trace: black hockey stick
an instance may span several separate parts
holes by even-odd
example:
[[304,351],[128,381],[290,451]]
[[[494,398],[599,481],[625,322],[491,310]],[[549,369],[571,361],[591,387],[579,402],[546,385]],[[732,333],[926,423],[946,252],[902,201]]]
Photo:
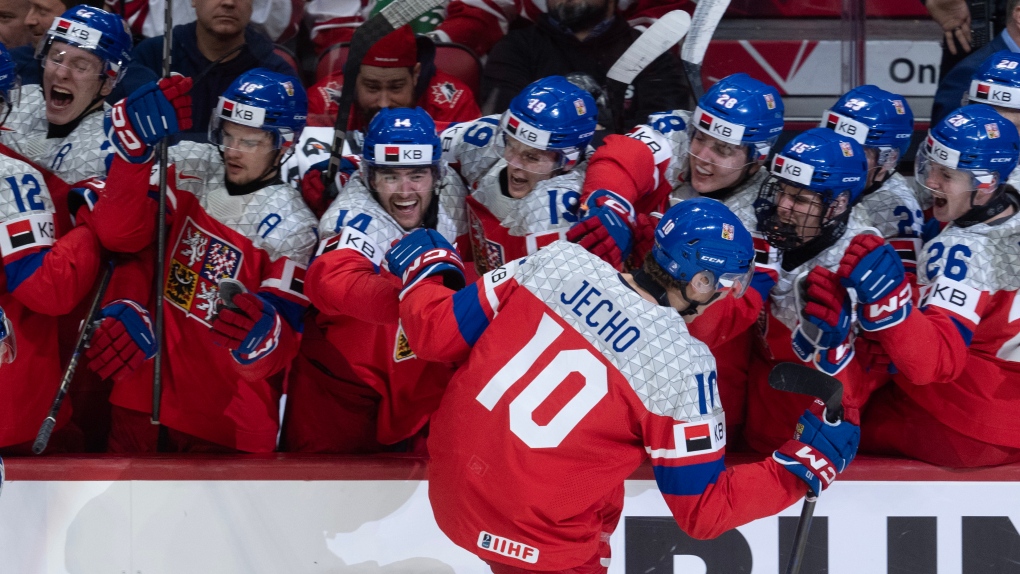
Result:
[[652,62],[681,40],[688,32],[691,22],[690,16],[682,10],[674,10],[662,16],[639,36],[618,59],[607,73],[607,89],[614,126],[605,126],[618,134],[623,133],[623,113],[627,87],[632,84],[638,74]]
[[[162,388],[162,368],[165,337],[164,332],[164,268],[166,261],[166,232],[165,227],[167,203],[167,182],[169,162],[168,151],[171,139],[167,137],[160,143],[159,200],[156,226],[157,238],[156,269],[154,270],[155,294],[155,309],[154,326],[156,341],[156,353],[154,358],[152,411],[151,422],[155,425],[159,425]],[[164,21],[165,28],[163,42],[163,59],[162,78],[169,78],[171,73],[172,35],[172,0],[165,0]]]
[[[822,400],[826,405],[825,418],[830,423],[835,423],[843,418],[842,400],[844,387],[840,381],[818,370],[797,363],[779,363],[770,373],[768,382],[771,387],[777,390],[807,395]],[[809,493],[805,499],[795,535],[792,553],[785,574],[798,574],[801,568],[817,499]]]
[[730,0],[699,0],[692,17],[691,29],[681,50],[681,58],[687,78],[692,90],[695,102],[704,94],[704,88],[701,76],[701,68],[707,48],[723,15],[730,4]]
[[61,379],[60,384],[47,416],[42,423],[32,448],[33,453],[37,455],[42,453],[47,446],[54,428],[59,411],[65,398],[81,357],[93,334],[98,324],[97,316],[101,308],[101,304],[112,275],[113,266],[112,262],[105,266],[97,291],[91,303],[78,336],[75,347]]
[[325,183],[331,195],[335,195],[335,178],[340,166],[349,117],[355,94],[355,85],[362,61],[369,50],[376,42],[421,14],[441,4],[443,0],[397,0],[389,4],[373,17],[357,28],[352,37],[345,67],[350,73],[350,77],[345,76],[338,107],[338,113],[334,128],[334,134]]

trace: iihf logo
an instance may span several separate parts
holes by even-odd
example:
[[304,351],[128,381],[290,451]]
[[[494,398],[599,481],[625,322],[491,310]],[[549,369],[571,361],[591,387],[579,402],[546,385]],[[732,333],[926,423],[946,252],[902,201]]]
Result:
[[491,545],[492,538],[490,534],[484,532],[481,544],[481,548],[489,549]]

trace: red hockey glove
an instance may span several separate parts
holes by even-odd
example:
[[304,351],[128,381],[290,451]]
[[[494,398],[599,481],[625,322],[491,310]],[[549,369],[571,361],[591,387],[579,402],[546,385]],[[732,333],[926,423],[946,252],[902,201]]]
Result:
[[795,292],[797,307],[800,311],[801,319],[793,334],[793,349],[802,361],[810,361],[820,370],[830,375],[835,375],[843,369],[855,355],[851,330],[851,301],[846,289],[840,284],[838,275],[820,266],[816,266],[802,280],[798,280]]
[[85,354],[89,361],[89,368],[103,379],[119,380],[137,370],[143,362],[153,357],[157,349],[152,320],[147,310],[134,301],[122,299],[111,302],[103,308],[101,314],[103,318],[95,332]]
[[629,256],[633,245],[635,214],[634,209],[626,199],[608,190],[600,189],[593,192],[586,201],[580,212],[581,220],[568,231],[567,239],[578,244],[616,268],[620,269]]
[[272,305],[262,297],[252,293],[240,293],[232,297],[232,302],[238,308],[221,307],[212,323],[212,337],[214,343],[230,349],[235,360],[242,364],[249,364],[267,355],[278,345],[282,328],[282,320]]

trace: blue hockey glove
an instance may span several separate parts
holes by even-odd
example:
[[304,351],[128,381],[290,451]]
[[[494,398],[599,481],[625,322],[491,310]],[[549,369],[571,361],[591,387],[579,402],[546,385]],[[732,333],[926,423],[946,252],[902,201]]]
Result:
[[446,286],[454,290],[459,290],[465,286],[463,262],[456,249],[436,230],[420,228],[403,237],[385,254],[389,272],[401,279],[403,286],[401,296],[417,285],[422,279],[434,275],[441,275]]
[[853,238],[842,259],[837,273],[845,287],[855,289],[859,302],[858,319],[864,331],[877,331],[891,327],[903,321],[912,309],[912,291],[901,258],[883,238],[873,235],[859,235]]
[[132,163],[145,163],[151,158],[154,145],[163,138],[191,128],[191,98],[189,94],[192,82],[191,78],[176,75],[156,82],[147,83],[136,90],[126,98],[116,103],[106,114],[104,127],[107,137],[122,158]]
[[252,293],[240,293],[233,296],[232,302],[235,307],[221,306],[211,326],[213,342],[231,350],[235,360],[242,364],[249,364],[269,354],[278,345],[282,328],[282,321],[274,306],[262,297]]
[[581,219],[568,231],[567,239],[578,244],[594,255],[602,259],[620,270],[629,256],[634,242],[634,227],[636,219],[634,209],[625,198],[605,189],[598,189],[589,196],[581,210]]
[[90,369],[102,378],[118,380],[135,371],[142,363],[155,355],[157,348],[152,319],[148,311],[138,303],[125,299],[119,299],[111,302],[102,308],[101,314],[103,318],[95,332],[86,353]]
[[816,400],[815,404],[800,417],[794,439],[787,442],[773,453],[773,458],[787,470],[806,482],[810,491],[809,496],[817,497],[822,491],[833,483],[838,475],[851,463],[856,454],[860,440],[860,429],[858,425],[844,420],[832,424],[824,420],[823,402]]

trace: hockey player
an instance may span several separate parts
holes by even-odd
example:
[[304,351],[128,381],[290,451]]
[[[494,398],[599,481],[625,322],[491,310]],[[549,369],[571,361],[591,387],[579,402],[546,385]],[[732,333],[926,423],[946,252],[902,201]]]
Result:
[[317,256],[306,273],[305,290],[318,314],[308,320],[299,353],[290,372],[281,446],[287,451],[357,453],[385,451],[421,430],[436,407],[452,371],[447,365],[417,359],[398,321],[400,279],[381,267],[383,255],[391,244],[418,227],[434,230],[455,245],[468,246],[464,199],[468,192],[457,174],[445,169],[440,142],[433,121],[422,108],[381,109],[369,125],[360,169],[325,213],[319,227],[322,238]]
[[868,160],[868,174],[864,190],[854,209],[857,214],[891,243],[904,261],[906,268],[912,273],[916,272],[916,258],[921,246],[921,233],[924,221],[924,216],[915,194],[904,177],[896,172],[896,167],[907,151],[913,131],[913,115],[905,98],[871,85],[864,85],[853,89],[842,96],[830,109],[823,113],[821,125],[853,139],[862,145]]
[[1020,461],[1020,431],[1015,414],[1020,406],[1015,383],[1020,375],[1018,345],[1020,334],[1017,262],[1020,237],[1020,195],[1003,180],[1016,167],[1020,148],[1020,137],[1014,125],[986,105],[970,105],[957,110],[932,128],[917,157],[916,181],[932,194],[934,217],[949,225],[923,248],[918,265],[921,292],[920,309],[915,307],[910,283],[892,247],[877,237],[855,237],[837,271],[843,284],[856,291],[859,304],[857,315],[866,337],[879,343],[897,369],[896,383],[877,392],[867,407],[868,448],[878,452],[895,453],[954,468],[984,466]]
[[[825,128],[814,128],[795,137],[772,160],[770,176],[761,187],[755,205],[759,229],[766,239],[756,243],[758,267],[751,285],[757,293],[747,298],[725,298],[712,308],[712,320],[696,332],[709,341],[724,340],[754,325],[757,342],[752,347],[747,386],[745,437],[750,448],[767,453],[787,439],[785,429],[809,401],[797,396],[772,390],[766,381],[773,366],[782,361],[805,361],[832,375],[838,375],[847,387],[847,409],[858,410],[869,392],[870,379],[854,356],[848,318],[838,315],[849,303],[845,292],[830,272],[834,272],[847,245],[854,236],[864,232],[875,233],[853,208],[864,189],[867,176],[867,162],[863,148],[857,142]],[[802,324],[801,308],[810,301],[837,314],[825,317],[835,325]],[[815,287],[812,297],[798,303],[798,279],[818,266],[824,269],[811,276],[806,288]],[[823,301],[818,299],[818,292],[832,294]],[[711,319],[707,314],[691,325]]]
[[[0,454],[30,454],[33,440],[41,422],[46,416],[61,376],[62,365],[58,345],[58,317],[69,313],[89,292],[97,273],[100,257],[99,241],[86,225],[63,232],[57,228],[55,204],[42,173],[29,164],[7,156],[0,156],[0,257],[4,266],[0,277],[0,364],[5,363],[0,374]],[[0,44],[0,118],[6,116],[16,98],[18,88],[14,62],[5,48]],[[81,435],[70,421],[70,408],[60,411],[49,451],[58,452],[81,449]]]
[[[459,276],[461,265],[451,247],[435,232],[420,230],[407,236],[386,255],[391,270],[405,279],[399,314],[415,351],[424,358],[460,364],[433,419],[430,438],[430,498],[439,527],[458,545],[477,554],[499,574],[544,571],[605,573],[609,562],[609,539],[623,508],[623,481],[647,458],[652,462],[658,486],[680,527],[691,536],[704,539],[785,508],[809,491],[820,493],[854,457],[859,431],[851,419],[830,427],[809,411],[800,418],[805,433],[786,443],[769,460],[725,469],[723,462],[726,439],[724,415],[714,383],[716,363],[706,346],[690,336],[677,312],[708,306],[725,289],[738,297],[745,289],[753,269],[752,238],[731,211],[712,199],[684,201],[667,212],[657,228],[655,246],[641,269],[625,275],[573,243],[557,242],[520,261],[511,261],[456,294],[443,284]],[[815,457],[819,474],[809,473],[806,456]]]
[[539,248],[565,236],[570,226],[577,221],[578,199],[583,180],[586,149],[594,134],[598,111],[591,95],[559,75],[535,81],[513,99],[509,108],[501,117],[487,116],[471,123],[454,125],[443,133],[444,158],[455,167],[468,184],[472,194],[467,199],[475,264],[480,274],[533,252]]
[[[972,79],[968,96],[970,103],[989,104],[1000,114],[1016,126],[1020,126],[1020,55],[1006,49],[993,54],[978,67]],[[1013,171],[1007,182],[1016,189],[1020,183],[1020,172]],[[922,185],[917,187],[918,193],[923,193],[928,189]],[[925,197],[929,208],[931,198]]]
[[[162,415],[169,450],[269,452],[275,449],[278,428],[279,374],[294,358],[307,300],[303,294],[304,266],[315,247],[315,221],[296,191],[279,180],[280,165],[305,123],[306,95],[294,79],[258,68],[240,76],[219,99],[210,128],[210,144],[183,142],[171,148],[168,246],[162,300],[166,315]],[[145,87],[115,106],[106,125],[118,153],[109,176],[119,184],[107,187],[93,210],[105,244],[119,251],[151,250],[156,205],[149,195],[152,144],[177,130],[189,102],[178,93],[191,81],[171,79]],[[116,451],[155,451],[158,431],[148,422],[151,405],[151,360],[134,370],[139,358],[153,357],[152,333],[144,302],[128,300],[106,305],[97,338],[105,333],[111,344],[90,350],[90,366],[116,380],[110,400],[114,404],[110,449]],[[220,282],[239,281],[245,290],[228,301],[220,297]],[[162,117],[178,119],[165,125]]]
[[[610,189],[634,205],[637,215],[634,231],[632,265],[640,265],[649,249],[657,219],[649,216],[649,212],[662,212],[670,201],[684,200],[704,195],[724,202],[753,233],[757,226],[753,204],[769,170],[762,168],[783,127],[783,102],[776,89],[744,74],[734,74],[719,81],[700,99],[694,113],[678,110],[653,116],[649,125],[639,126],[625,136],[608,136],[604,145],[591,158],[585,180],[585,204],[598,188]],[[714,356],[721,359],[719,367],[720,392],[733,436],[740,437],[739,427],[744,421],[747,372],[752,342],[751,319],[725,337],[714,337],[715,323],[727,319],[710,308],[705,317],[691,324],[691,332],[710,346]],[[622,259],[622,251],[600,219],[588,218],[570,230],[568,237],[611,263]],[[626,240],[629,229],[613,229]],[[771,282],[764,267],[760,272],[767,283]],[[758,297],[753,291],[746,299]],[[765,244],[759,236],[755,241]]]
[[[43,84],[22,87],[20,102],[5,124],[6,129],[0,136],[1,143],[70,184],[95,176],[106,174],[109,156],[112,152],[103,130],[104,99],[119,80],[131,57],[132,40],[122,19],[115,15],[86,5],[80,5],[68,10],[54,20],[38,53],[43,65]],[[59,204],[63,205],[63,197],[53,197]]]

